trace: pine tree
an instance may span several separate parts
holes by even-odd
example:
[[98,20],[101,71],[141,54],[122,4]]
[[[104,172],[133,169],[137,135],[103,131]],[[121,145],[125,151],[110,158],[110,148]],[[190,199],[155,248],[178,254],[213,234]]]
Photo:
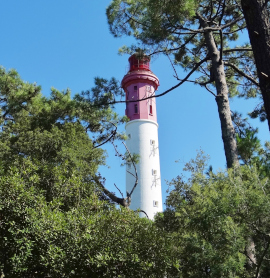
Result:
[[[228,97],[236,95],[255,96],[258,83],[254,74],[254,65],[250,46],[246,45],[235,48],[230,48],[230,42],[237,39],[239,31],[246,27],[241,9],[233,0],[225,1],[215,0],[207,1],[187,0],[175,1],[171,0],[161,1],[148,0],[144,1],[138,1],[114,0],[107,10],[107,15],[110,29],[114,36],[128,35],[134,37],[139,44],[129,47],[123,47],[121,51],[132,53],[138,46],[145,52],[150,55],[162,53],[174,60],[172,65],[179,65],[190,72],[182,79],[175,73],[179,83],[156,97],[162,96],[175,89],[188,80],[205,87],[215,98],[217,105],[226,159],[228,168],[238,164],[237,150],[234,127],[231,118],[231,112]],[[200,77],[194,80],[189,79],[194,72],[201,73]],[[243,86],[241,90],[239,85]]]

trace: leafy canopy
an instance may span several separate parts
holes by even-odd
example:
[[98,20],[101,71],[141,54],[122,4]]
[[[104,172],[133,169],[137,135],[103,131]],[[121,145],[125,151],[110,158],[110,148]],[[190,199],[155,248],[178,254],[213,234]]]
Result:
[[117,122],[122,121],[106,103],[112,100],[120,91],[117,82],[113,79],[109,81],[100,78],[96,79],[94,88],[72,98],[70,91],[60,92],[53,88],[49,98],[42,96],[40,86],[22,81],[15,70],[6,71],[1,67],[0,75],[0,276],[9,277],[116,277],[164,277],[166,269],[170,267],[167,240],[162,232],[158,230],[152,222],[146,219],[140,219],[137,213],[124,208],[116,208],[104,194],[99,182],[98,166],[105,163],[105,153],[99,146],[109,140],[119,139],[122,135],[117,133]]
[[[176,267],[178,274],[172,277],[259,277],[268,277],[270,267],[269,263],[270,253],[269,246],[270,240],[269,236],[270,194],[270,188],[269,177],[262,177],[256,167],[243,166],[223,172],[214,173],[211,169],[206,172],[207,160],[203,153],[199,153],[196,159],[186,165],[185,170],[190,172],[190,177],[187,179],[182,176],[178,176],[170,182],[171,189],[166,200],[166,210],[156,220],[158,225],[169,233],[174,243],[173,254],[177,259],[178,263]],[[250,262],[250,254],[247,249],[251,238],[254,244],[253,254],[257,262]]]

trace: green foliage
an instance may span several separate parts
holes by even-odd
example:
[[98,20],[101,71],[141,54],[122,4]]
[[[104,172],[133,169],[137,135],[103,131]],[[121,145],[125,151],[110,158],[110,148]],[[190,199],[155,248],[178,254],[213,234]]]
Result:
[[69,91],[61,92],[53,88],[49,99],[40,94],[41,88],[33,84],[23,82],[15,71],[6,71],[1,68],[0,77],[0,223],[0,275],[7,277],[112,277],[164,277],[166,269],[169,268],[169,257],[165,234],[158,230],[151,221],[139,218],[138,213],[124,209],[117,209],[104,195],[96,181],[98,167],[105,163],[104,151],[97,146],[109,140],[114,140],[123,136],[117,133],[117,122],[124,122],[126,118],[119,118],[109,105],[121,91],[115,79],[108,80],[96,78],[94,88],[72,98]]
[[[206,175],[201,170],[206,168],[205,160],[200,153],[196,160],[188,164],[186,169],[191,171],[191,177],[187,180],[179,176],[172,180],[170,184],[173,188],[168,195],[166,202],[167,208],[164,213],[158,216],[156,220],[158,225],[169,233],[174,243],[173,255],[178,261],[176,267],[178,275],[167,277],[259,277],[255,275],[260,272],[260,277],[268,277],[270,267],[269,262],[270,254],[269,245],[270,185],[268,177],[262,177],[255,167],[244,166],[215,174],[211,172]],[[255,245],[254,253],[257,263],[248,268],[249,259],[247,255],[247,249],[249,245],[251,237]]]
[[[241,71],[252,77],[256,81],[257,74],[252,51],[247,50],[251,48],[249,44],[245,43],[241,46],[232,46],[232,42],[236,41],[239,36],[239,31],[245,28],[245,23],[239,3],[232,0],[225,1],[222,5],[219,0],[208,1],[186,0],[177,1],[171,0],[142,0],[138,1],[124,0],[113,0],[107,9],[107,16],[110,30],[115,37],[124,35],[133,36],[136,40],[136,44],[120,48],[119,53],[133,54],[138,47],[144,50],[146,54],[152,55],[162,53],[170,56],[174,64],[178,65],[187,70],[190,70],[196,67],[197,63],[205,58],[210,51],[207,46],[205,34],[202,29],[199,19],[199,15],[203,17],[209,28],[217,29],[211,31],[214,39],[216,48],[222,51],[221,55],[224,62],[225,74],[230,97],[238,96],[247,98],[254,97],[260,97],[260,90],[251,80],[244,77]],[[212,71],[211,70],[212,66],[211,57],[196,70],[198,74],[195,83],[215,91],[215,84]],[[218,30],[222,27],[222,33]],[[242,19],[234,22],[237,18]],[[234,51],[230,51],[233,47]],[[237,67],[240,71],[236,70]]]
[[[147,40],[153,44],[158,43],[170,35],[170,30],[167,29],[168,20],[174,24],[183,22],[187,16],[190,18],[195,15],[195,11],[194,6],[198,5],[198,0],[185,0],[177,1],[173,0],[159,1],[149,0],[145,1],[141,1],[123,0],[125,1],[116,0],[111,3],[107,10],[108,21],[110,26],[110,29],[114,36],[120,36],[124,34],[126,35],[133,36],[143,41]],[[132,20],[134,18],[137,20]]]
[[266,141],[263,148],[260,141],[256,135],[259,130],[254,130],[246,129],[244,134],[236,134],[239,158],[242,160],[243,164],[250,165],[257,168],[257,170],[261,177],[270,177],[270,165],[269,161],[270,155],[270,143]]
[[122,163],[121,166],[128,165],[130,165],[132,168],[133,162],[135,165],[139,163],[140,157],[138,154],[134,154],[136,153],[131,154],[127,152],[126,152],[124,157],[123,158],[123,159],[125,162],[126,163]]
[[[13,168],[0,178],[0,214],[1,218],[0,235],[0,268],[7,277],[62,277],[164,277],[164,270],[169,267],[165,256],[169,256],[166,239],[161,231],[157,230],[151,221],[139,218],[134,212],[124,209],[120,210],[99,199],[95,193],[84,195],[78,192],[67,190],[64,195],[77,200],[69,211],[63,211],[59,197],[48,203],[40,192],[38,184],[39,180],[36,167],[29,163],[28,167]],[[82,179],[77,176],[72,182],[69,188],[75,188],[82,193]],[[21,172],[28,176],[28,180],[22,177]]]
[[259,118],[261,122],[263,122],[267,119],[267,115],[263,104],[262,102],[258,105],[257,105],[253,111],[249,113],[250,117],[253,118]]
[[238,134],[236,134],[237,143],[238,147],[238,151],[239,155],[241,158],[245,163],[245,164],[249,164],[251,161],[255,152],[260,152],[261,145],[259,140],[255,135],[256,131],[251,131],[253,130],[246,129],[245,132],[245,136],[241,136]]

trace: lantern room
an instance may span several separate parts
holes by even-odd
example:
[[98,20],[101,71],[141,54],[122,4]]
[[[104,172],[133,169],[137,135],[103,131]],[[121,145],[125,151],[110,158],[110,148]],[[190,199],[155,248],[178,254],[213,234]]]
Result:
[[145,55],[141,56],[140,56],[137,54],[133,54],[133,55],[129,57],[130,68],[129,71],[141,70],[145,70],[150,71],[150,57]]

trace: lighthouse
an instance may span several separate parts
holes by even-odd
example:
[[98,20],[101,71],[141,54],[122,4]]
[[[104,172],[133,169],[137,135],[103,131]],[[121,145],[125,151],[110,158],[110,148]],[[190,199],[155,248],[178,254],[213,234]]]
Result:
[[[134,53],[129,59],[129,70],[122,80],[122,86],[126,94],[126,109],[125,113],[129,120],[126,125],[127,140],[126,144],[130,153],[139,155],[139,161],[136,165],[138,180],[138,184],[132,195],[130,208],[133,210],[140,210],[146,212],[140,212],[140,217],[146,217],[145,213],[152,220],[155,214],[162,211],[162,199],[161,186],[160,165],[157,116],[156,107],[155,92],[159,85],[159,79],[150,71],[150,57],[144,55],[140,56]],[[135,170],[132,164],[127,163],[126,180],[126,190],[130,193],[135,183]]]

